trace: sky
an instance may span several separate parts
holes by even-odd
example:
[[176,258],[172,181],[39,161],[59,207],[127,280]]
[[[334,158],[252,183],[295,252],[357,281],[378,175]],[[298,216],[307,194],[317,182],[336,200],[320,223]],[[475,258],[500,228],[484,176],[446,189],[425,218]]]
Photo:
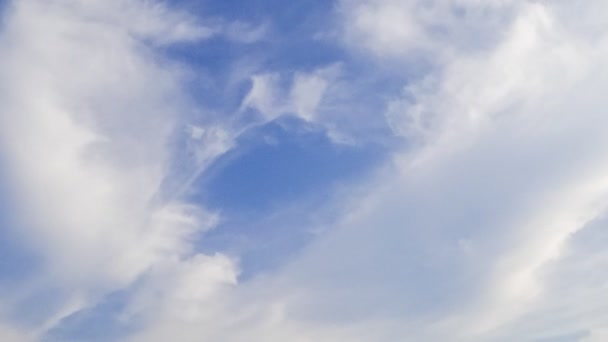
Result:
[[600,342],[608,340],[608,153],[608,98],[608,2],[599,0],[299,0],[0,0],[0,341],[112,341],[317,342],[476,341]]

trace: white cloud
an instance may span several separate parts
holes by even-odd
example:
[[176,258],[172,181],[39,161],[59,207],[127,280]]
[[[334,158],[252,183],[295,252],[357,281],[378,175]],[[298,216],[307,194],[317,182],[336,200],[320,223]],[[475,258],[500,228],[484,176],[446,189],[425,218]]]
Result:
[[298,116],[309,122],[317,121],[322,119],[318,117],[319,113],[319,108],[323,103],[324,97],[327,95],[329,87],[336,83],[340,72],[340,65],[331,65],[331,66],[319,69],[311,73],[299,73],[294,76],[293,84],[290,93],[291,110]]
[[286,112],[286,106],[281,98],[282,87],[280,87],[280,76],[272,73],[266,73],[252,76],[251,79],[252,84],[249,92],[241,104],[241,110],[251,108],[256,110],[263,115],[265,121],[272,121]]
[[360,0],[344,0],[339,2],[341,16],[344,23],[341,30],[347,44],[370,52],[374,55],[383,58],[397,58],[410,60],[422,53],[423,59],[440,60],[449,60],[457,51],[477,49],[491,43],[496,37],[500,36],[512,17],[516,15],[520,5],[527,3],[519,0],[501,0],[493,1],[461,0],[421,1],[409,0],[384,0],[380,1]]
[[[0,142],[22,210],[23,234],[45,261],[42,283],[60,287],[69,298],[42,325],[42,332],[106,293],[136,284],[124,321],[142,319],[145,327],[130,338],[136,341],[192,340],[227,341],[393,341],[405,339],[427,341],[528,340],[583,332],[591,342],[602,338],[608,317],[603,297],[608,279],[604,271],[592,278],[580,276],[606,265],[603,243],[593,249],[593,242],[604,237],[594,225],[603,227],[608,206],[608,161],[604,88],[608,87],[608,33],[604,27],[606,6],[599,2],[537,1],[341,1],[340,12],[345,42],[383,61],[423,56],[432,60],[433,68],[423,80],[409,80],[403,96],[388,100],[386,116],[394,132],[411,143],[406,150],[397,151],[392,162],[365,183],[334,206],[350,208],[332,228],[323,232],[298,258],[275,273],[238,285],[236,261],[221,255],[203,255],[194,251],[193,237],[215,226],[216,215],[180,202],[157,203],[160,186],[167,176],[170,138],[188,101],[180,95],[180,69],[157,57],[141,40],[164,44],[203,38],[213,33],[186,15],[146,1],[83,2],[27,0],[13,4],[0,43],[5,52],[0,63],[1,110]],[[295,74],[288,82],[276,73],[254,75],[252,88],[240,107],[258,109],[265,123],[287,113],[334,128],[328,113],[340,99],[340,70],[330,68]],[[233,133],[219,126],[189,126],[193,144],[201,147],[195,162],[201,169],[232,146]],[[11,328],[1,329],[0,334],[20,334]]]
[[[466,49],[454,55],[426,79],[408,86],[406,97],[392,102],[388,115],[396,132],[418,145],[415,149],[398,157],[397,173],[383,178],[355,214],[309,252],[293,269],[296,285],[312,290],[300,305],[311,318],[328,309],[332,318],[338,320],[346,312],[358,319],[380,315],[405,317],[406,322],[425,318],[421,328],[399,331],[406,336],[427,336],[422,340],[442,340],[447,336],[457,336],[462,340],[492,340],[494,330],[531,311],[547,285],[541,281],[540,271],[560,257],[571,236],[604,213],[607,206],[606,161],[601,147],[606,145],[604,102],[601,90],[605,88],[605,39],[574,30],[564,13],[573,5],[536,2],[517,5],[517,14],[490,45],[481,49]],[[360,45],[384,56],[391,56],[394,51],[381,51],[362,38]],[[374,2],[373,6],[409,6],[414,2]],[[598,9],[589,4],[581,13],[596,15]],[[536,326],[536,334],[548,333],[547,326]],[[463,238],[467,241],[466,251],[461,248]],[[510,340],[523,338],[507,333]]]
[[[169,169],[171,136],[187,111],[188,102],[181,94],[180,84],[183,71],[156,55],[146,44],[161,45],[206,38],[211,32],[187,14],[176,12],[159,3],[146,1],[48,1],[27,0],[14,2],[8,7],[0,43],[4,54],[0,65],[1,111],[0,140],[9,178],[15,191],[21,226],[18,232],[37,252],[42,261],[43,273],[36,280],[37,285],[25,287],[19,296],[26,299],[31,288],[58,288],[68,299],[37,329],[43,333],[71,314],[93,303],[104,294],[127,287],[156,264],[170,259],[190,263],[191,241],[195,235],[214,226],[216,218],[205,210],[177,202],[159,202],[160,189]],[[232,264],[211,258],[205,265],[233,270]],[[205,163],[220,153],[212,146]]]
[[[369,195],[347,200],[353,202],[351,213],[278,274],[237,288],[254,313],[229,328],[211,336],[223,341],[238,341],[241,336],[270,340],[335,341],[393,341],[403,339],[431,341],[455,340],[468,341],[529,340],[596,331],[606,324],[603,286],[581,279],[575,289],[572,279],[560,277],[569,246],[578,252],[572,267],[600,257],[586,251],[586,245],[572,245],[572,239],[604,214],[608,205],[608,160],[603,150],[606,142],[605,98],[602,92],[606,87],[606,35],[593,23],[583,28],[580,23],[597,21],[602,5],[597,2],[586,3],[497,1],[491,2],[437,2],[437,7],[424,8],[418,1],[355,2],[354,14],[364,16],[346,28],[348,41],[383,58],[440,52],[442,56],[427,78],[408,85],[405,97],[392,100],[388,115],[395,131],[413,143],[407,151],[396,154],[396,162],[367,185]],[[445,25],[454,32],[434,38],[432,29],[453,3],[475,14],[471,20],[449,19]],[[463,35],[490,28],[488,40],[478,43],[458,39]],[[193,327],[178,330],[186,336],[200,336],[201,331]],[[402,16],[412,16],[412,27],[399,27]],[[173,324],[150,332],[178,331]],[[245,298],[260,297],[264,304]],[[570,14],[575,9],[579,14],[575,20]],[[574,294],[577,299],[563,300]]]
[[12,327],[2,326],[0,326],[0,339],[1,339],[5,341],[13,341],[20,342],[33,341],[33,338],[26,333],[18,331]]
[[147,278],[145,284],[137,293],[126,313],[127,316],[140,316],[153,319],[155,323],[159,318],[154,316],[159,312],[164,316],[159,320],[174,320],[194,323],[213,318],[217,313],[217,297],[225,290],[237,284],[237,273],[233,266],[233,261],[222,255],[209,256],[198,254],[185,261],[173,260],[157,264]]
[[608,337],[608,331],[604,330],[599,330],[592,332],[589,336],[581,341],[582,342],[598,342],[605,341]]
[[89,2],[67,1],[57,1],[48,5],[52,7],[63,6],[80,12],[84,19],[102,24],[113,25],[119,25],[127,29],[129,33],[141,40],[151,42],[157,45],[165,45],[199,40],[208,38],[219,32],[219,27],[206,26],[199,22],[197,18],[186,13],[181,13],[174,9],[170,9],[166,3],[155,1],[108,1],[104,2],[98,1]]
[[251,79],[253,85],[242,103],[241,110],[248,108],[254,109],[263,115],[265,121],[271,121],[282,115],[294,115],[306,121],[313,122],[317,120],[318,110],[330,85],[337,77],[339,65],[333,65],[308,73],[300,72],[294,74],[290,82],[286,82],[285,77],[277,73],[267,73],[255,75]]

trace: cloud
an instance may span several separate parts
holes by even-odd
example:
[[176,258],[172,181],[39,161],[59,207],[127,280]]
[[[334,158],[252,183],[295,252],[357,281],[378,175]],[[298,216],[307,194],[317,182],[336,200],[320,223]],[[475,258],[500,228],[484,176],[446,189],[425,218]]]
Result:
[[[588,293],[588,302],[601,301],[601,285],[581,280],[580,289],[575,291],[569,278],[558,277],[571,247],[578,251],[577,262],[601,257],[588,252],[586,244],[575,246],[572,239],[602,217],[607,207],[608,184],[606,178],[604,97],[606,40],[596,27],[589,32],[567,15],[575,5],[562,2],[457,2],[464,9],[483,16],[482,20],[448,20],[446,25],[461,34],[491,28],[488,40],[478,44],[459,40],[457,34],[435,38],[430,28],[442,20],[447,1],[427,10],[409,1],[380,1],[356,6],[355,15],[374,17],[385,13],[389,18],[368,19],[371,29],[355,19],[344,31],[372,30],[347,41],[375,54],[380,59],[446,51],[441,45],[449,39],[450,58],[441,58],[425,78],[408,82],[403,96],[389,101],[386,115],[396,134],[411,142],[407,149],[396,152],[394,163],[366,183],[367,195],[344,198],[352,210],[278,274],[239,287],[246,297],[261,297],[264,303],[249,301],[254,313],[233,327],[211,336],[228,341],[237,341],[246,330],[249,338],[317,340],[392,341],[402,339],[437,341],[449,339],[467,340],[527,340],[566,336],[586,336],[580,332],[595,330],[606,322],[595,310],[573,319],[583,302],[563,300],[570,295]],[[400,9],[415,9],[412,26],[397,30],[392,25],[401,25]],[[601,6],[590,3],[578,12],[593,23]],[[175,331],[175,325],[155,326],[149,336]],[[569,326],[550,324],[558,310]],[[177,330],[194,334],[206,333],[191,327]],[[428,18],[415,11],[430,11]]]
[[16,330],[11,327],[7,327],[4,326],[0,327],[0,338],[1,338],[6,341],[23,341],[23,342],[33,340],[28,335],[22,332],[20,332]]
[[[375,121],[382,121],[373,118],[375,114],[366,112],[360,97],[370,95],[358,93],[363,91],[367,91],[366,87],[352,84],[352,80],[348,78],[341,62],[327,65],[323,65],[311,71],[285,72],[273,72],[256,74],[251,77],[251,88],[241,104],[240,112],[252,109],[261,115],[260,123],[267,123],[283,116],[292,116],[317,126],[324,130],[328,137],[335,143],[355,145],[364,141],[373,135],[369,132],[379,124]],[[361,127],[359,120],[368,124]]]
[[270,121],[278,117],[286,111],[285,104],[281,103],[280,96],[281,88],[279,85],[279,75],[270,73],[271,74],[263,74],[252,76],[251,81],[252,83],[250,91],[244,99],[241,105],[241,110],[252,108],[260,112],[264,116],[266,120]]
[[[392,103],[387,114],[396,131],[418,147],[400,155],[393,175],[383,175],[351,217],[309,251],[293,269],[294,283],[310,293],[300,304],[309,318],[329,310],[329,319],[341,320],[346,312],[354,318],[407,316],[406,321],[424,318],[427,322],[420,328],[402,331],[403,336],[424,336],[423,340],[442,340],[447,336],[458,336],[462,339],[492,339],[494,330],[530,310],[537,299],[545,294],[541,274],[545,267],[561,257],[571,236],[602,215],[606,208],[606,161],[600,148],[605,145],[603,128],[593,128],[603,120],[603,99],[598,89],[604,89],[605,76],[596,71],[603,69],[604,39],[571,30],[564,4],[528,3],[519,6],[517,13],[488,50],[463,50],[421,81],[407,86],[404,98]],[[550,333],[548,326],[537,326],[536,334]],[[374,3],[379,6],[398,4],[388,1]],[[520,339],[507,330],[507,339]],[[590,9],[581,13],[594,13],[593,4]]]
[[[2,154],[12,186],[20,223],[14,230],[38,253],[43,273],[19,297],[26,298],[45,288],[57,288],[57,298],[65,296],[65,303],[57,304],[51,315],[43,319],[40,334],[57,324],[64,318],[95,302],[103,295],[128,287],[154,265],[170,259],[178,264],[192,255],[191,240],[198,234],[214,226],[216,218],[204,209],[175,201],[159,201],[161,187],[170,169],[172,136],[185,118],[190,101],[182,96],[181,82],[183,70],[154,51],[154,46],[202,39],[210,35],[209,30],[188,14],[176,12],[159,3],[138,1],[47,1],[27,0],[12,3],[8,9],[1,39],[3,59],[0,65],[2,96],[1,132]],[[232,270],[232,264],[222,261],[217,264]],[[218,151],[205,154],[217,155]]]
[[241,108],[243,110],[247,108],[251,108],[256,110],[264,116],[266,120],[271,121],[282,115],[293,115],[309,122],[314,122],[317,115],[317,110],[321,103],[329,85],[332,72],[336,70],[335,66],[318,70],[311,73],[297,73],[292,76],[290,82],[290,89],[285,90],[281,83],[286,83],[282,78],[280,74],[274,73],[268,73],[256,75],[251,78],[252,86],[250,91],[243,101]]
[[381,58],[397,58],[410,60],[414,57],[430,58],[434,60],[447,60],[460,51],[483,48],[492,43],[509,24],[513,17],[518,15],[518,8],[527,2],[518,0],[496,1],[457,0],[453,1],[440,0],[434,2],[394,0],[373,1],[363,0],[339,0],[339,10],[342,22],[340,30],[346,44]]
[[330,86],[338,80],[340,65],[331,65],[309,72],[299,72],[292,75],[284,75],[277,73],[262,73],[251,77],[251,88],[241,105],[241,111],[249,108],[254,109],[264,116],[265,121],[271,121],[283,115],[292,115],[308,122],[322,121],[318,118],[319,108],[322,104]]
[[[352,54],[344,61],[288,72],[273,70],[255,72],[237,114],[243,116],[253,109],[259,117],[238,125],[229,117],[207,125],[188,117],[196,105],[184,95],[184,77],[192,70],[169,59],[158,48],[195,41],[223,34],[251,45],[261,39],[263,29],[244,36],[242,23],[212,29],[190,15],[153,1],[53,1],[25,0],[11,4],[0,40],[4,54],[0,66],[0,145],[21,222],[15,230],[40,259],[41,275],[1,305],[7,321],[0,332],[15,340],[40,337],[69,317],[114,292],[125,291],[128,298],[119,315],[124,323],[137,329],[124,340],[295,341],[499,341],[562,338],[601,340],[606,325],[605,284],[605,213],[608,206],[608,169],[605,98],[608,45],[604,4],[598,1],[474,1],[340,0],[335,15],[345,53]],[[392,150],[392,157],[370,177],[334,195],[326,210],[338,213],[318,225],[314,241],[276,271],[239,283],[238,260],[225,255],[199,252],[206,231],[216,228],[220,216],[182,198],[196,177],[233,145],[237,135],[252,125],[267,123],[287,114],[320,125],[336,137],[358,138],[353,127],[371,136],[378,121],[384,123],[402,144]],[[14,309],[48,289],[57,301],[42,318],[30,319],[26,336],[9,324]],[[349,82],[363,74],[384,74],[387,60],[403,86],[399,95],[365,82]],[[175,134],[187,134],[186,160],[176,159]],[[420,59],[430,62],[417,76],[405,77],[403,70]],[[365,71],[348,68],[349,58],[364,65]],[[382,93],[382,104],[367,102],[374,93]],[[374,108],[366,116],[357,114],[357,108]],[[349,108],[358,115],[345,116]],[[171,183],[171,197],[164,193]]]

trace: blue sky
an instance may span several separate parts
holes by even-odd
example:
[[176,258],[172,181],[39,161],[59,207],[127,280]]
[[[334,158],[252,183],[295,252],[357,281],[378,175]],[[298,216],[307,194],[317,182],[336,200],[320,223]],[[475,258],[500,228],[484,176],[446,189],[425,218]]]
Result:
[[606,88],[608,84],[608,6],[604,1],[448,0],[307,0],[292,2],[273,0],[0,0],[0,292],[0,341],[246,341],[383,342],[406,341],[554,341],[593,342],[608,340],[606,211],[608,207]]

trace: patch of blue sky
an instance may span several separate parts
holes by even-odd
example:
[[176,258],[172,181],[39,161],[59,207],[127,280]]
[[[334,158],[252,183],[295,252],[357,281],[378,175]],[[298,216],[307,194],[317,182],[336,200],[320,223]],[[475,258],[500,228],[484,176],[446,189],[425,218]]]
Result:
[[[171,4],[198,14],[203,22],[227,24],[234,21],[252,27],[265,26],[265,35],[257,41],[242,42],[221,34],[193,45],[176,45],[165,50],[169,57],[185,64],[194,72],[185,90],[205,113],[190,118],[193,123],[215,121],[225,124],[230,122],[238,127],[248,127],[237,141],[237,147],[222,157],[195,182],[188,199],[222,213],[222,224],[202,238],[201,251],[223,251],[240,257],[244,278],[276,266],[301,249],[310,238],[310,222],[300,219],[301,224],[282,229],[277,226],[277,216],[296,215],[301,218],[321,207],[330,198],[335,187],[353,181],[371,171],[387,154],[395,140],[380,111],[388,96],[401,94],[403,85],[403,75],[372,67],[369,61],[352,54],[321,33],[331,32],[330,19],[335,2],[328,1],[306,1],[295,3],[269,0],[248,2],[232,1],[215,1],[203,2],[182,0]],[[334,64],[341,65],[341,82],[350,85],[340,103],[332,103],[328,114],[332,123],[361,142],[353,146],[334,144],[323,126],[286,116],[268,124],[249,126],[265,115],[254,110],[240,111],[243,100],[252,87],[251,76],[262,73],[280,74],[280,88],[289,89],[297,73],[305,73]],[[177,138],[176,164],[188,159],[187,136]]]
[[[374,140],[352,145],[334,143],[322,126],[291,116],[284,116],[266,124],[252,126],[237,138],[234,147],[217,159],[185,188],[183,186],[196,170],[196,165],[189,162],[196,147],[188,146],[188,134],[182,134],[175,140],[174,169],[170,178],[166,179],[160,199],[164,201],[178,196],[185,200],[222,213],[223,221],[258,220],[291,206],[302,207],[309,202],[316,203],[320,206],[333,195],[335,188],[355,183],[368,175],[389,156],[395,143],[394,139]],[[386,133],[385,127],[377,127],[377,134]],[[213,231],[226,229],[222,227]]]
[[7,213],[7,208],[4,203],[0,203],[0,228],[0,289],[6,285],[14,284],[18,283],[34,273],[35,268],[38,264],[35,256],[27,251],[23,245],[18,240],[10,227],[13,223],[9,219],[10,214]]
[[11,284],[17,284],[34,275],[39,265],[39,260],[31,250],[29,250],[18,235],[20,223],[16,221],[14,213],[15,209],[11,200],[12,196],[12,192],[3,172],[2,164],[0,161],[0,289]]
[[17,303],[11,309],[8,313],[11,318],[23,326],[31,328],[42,326],[46,323],[47,319],[57,313],[63,306],[68,298],[68,295],[60,288],[56,286],[46,286],[35,288],[36,284],[32,283],[33,287],[29,289],[27,296],[12,298],[19,298]]
[[137,330],[138,324],[132,320],[124,320],[122,314],[123,314],[131,294],[129,290],[112,293],[104,297],[97,305],[77,312],[61,321],[59,325],[48,331],[41,340],[47,342],[86,341],[94,342],[99,341],[114,341],[123,339]]
[[165,52],[171,60],[182,62],[194,71],[187,81],[185,90],[192,98],[196,102],[211,110],[226,112],[234,111],[239,107],[241,99],[245,96],[248,90],[246,80],[235,78],[233,74],[234,68],[244,54],[253,54],[252,47],[245,46],[220,38],[213,38],[196,44],[175,46],[168,48]]
[[35,298],[22,298],[20,291],[24,288],[24,284],[31,284],[42,267],[40,258],[35,255],[17,235],[18,224],[12,218],[11,204],[7,202],[7,192],[4,187],[0,187],[0,288],[3,298],[7,299],[4,303],[18,304],[15,310],[6,310],[2,313],[16,326],[32,326],[40,322],[43,316],[51,312],[49,308],[51,303],[37,300],[45,298],[50,300],[54,296]]
[[[245,278],[277,266],[299,251],[312,237],[310,230],[314,214],[334,195],[334,190],[366,175],[386,156],[386,149],[375,145],[355,146],[334,144],[320,128],[295,118],[285,117],[279,120],[252,130],[239,139],[237,148],[220,158],[209,171],[194,184],[194,192],[190,199],[220,212],[224,218],[219,227],[203,236],[200,248],[205,251],[220,251],[238,256],[242,262],[241,267]],[[291,224],[289,228],[281,225],[294,220],[284,220],[286,216],[298,217],[299,224]]]
[[202,190],[197,197],[212,207],[221,209],[232,214],[261,213],[270,210],[277,205],[283,205],[302,196],[325,193],[330,191],[328,185],[336,181],[349,179],[360,175],[378,161],[381,154],[372,146],[335,145],[321,129],[296,118],[286,117],[279,120],[249,131],[239,139],[237,148],[220,159],[198,185]]

